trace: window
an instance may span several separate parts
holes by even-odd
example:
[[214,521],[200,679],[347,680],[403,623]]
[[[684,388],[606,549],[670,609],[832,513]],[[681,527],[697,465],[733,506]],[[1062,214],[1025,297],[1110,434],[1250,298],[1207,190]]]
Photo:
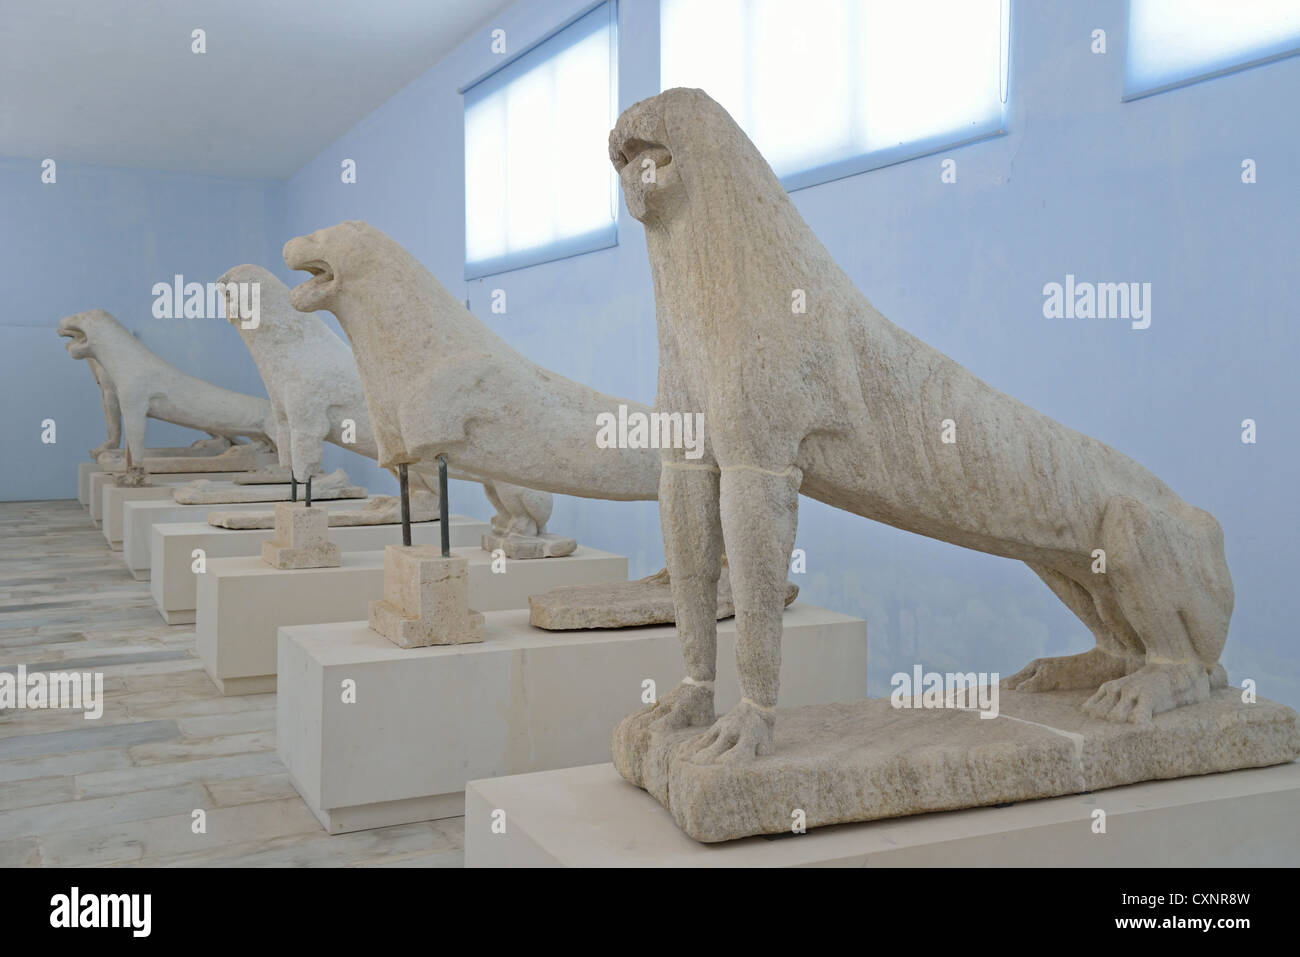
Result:
[[1300,52],[1300,0],[1130,0],[1124,99],[1134,99]]
[[661,87],[699,87],[725,107],[756,144],[788,189],[811,185],[979,139],[1002,131],[1007,92],[1009,0],[709,0],[661,0]]
[[616,244],[616,181],[608,160],[607,137],[616,117],[616,4],[606,1],[464,91],[465,130],[466,278],[474,278],[606,247]]

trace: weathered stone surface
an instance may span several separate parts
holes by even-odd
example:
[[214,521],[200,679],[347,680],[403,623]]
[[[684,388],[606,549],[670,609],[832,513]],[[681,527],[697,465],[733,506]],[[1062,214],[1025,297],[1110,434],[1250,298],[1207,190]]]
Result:
[[[274,420],[269,401],[222,388],[183,373],[150,351],[105,310],[97,309],[64,317],[58,325],[58,334],[70,340],[66,348],[72,357],[96,361],[100,367],[101,389],[106,378],[120,407],[128,467],[145,465],[145,435],[147,418],[153,418],[230,439],[244,437],[268,449],[273,444]],[[107,418],[113,413],[106,398],[105,413]],[[189,467],[169,471],[203,471]]]
[[520,560],[554,557],[562,557],[572,554],[578,546],[575,539],[553,534],[532,535],[500,534],[494,531],[483,535],[481,541],[481,546],[485,551],[492,552],[500,550],[507,559]]
[[152,482],[146,469],[139,467],[125,468],[113,476],[113,484],[120,488],[143,488],[152,486]]
[[341,566],[341,549],[328,540],[328,511],[321,508],[309,508],[302,502],[282,502],[275,506],[275,532],[273,538],[263,543],[262,552],[263,561],[277,569],[303,569]]
[[[277,486],[263,485],[238,487],[216,483],[206,479],[198,479],[176,488],[172,498],[179,504],[230,504],[264,502],[287,502],[291,500],[292,488],[286,485]],[[349,484],[345,471],[339,469],[313,482],[312,495],[314,500],[329,500],[368,497],[365,488]],[[305,487],[299,486],[299,498],[305,497]]]
[[[328,513],[330,527],[400,524],[400,498],[385,496],[373,496],[358,509],[331,509]],[[215,527],[233,529],[258,529],[274,527],[274,517],[264,511],[212,511],[208,515],[207,523]],[[436,495],[422,490],[412,490],[410,497],[411,522],[416,523],[435,521],[439,519],[439,507]]]
[[[352,344],[377,445],[379,465],[391,469],[404,462],[432,464],[437,455],[446,454],[452,476],[488,482],[489,499],[503,484],[585,497],[621,500],[654,500],[659,485],[659,456],[651,449],[596,447],[597,415],[616,413],[620,405],[648,414],[646,406],[600,393],[531,363],[494,334],[404,248],[377,229],[353,220],[288,241],[283,250],[287,266],[312,273],[312,278],[291,290],[292,303],[299,311],[332,310]],[[518,521],[493,522],[495,533],[541,537],[550,514],[550,500],[508,510]]]
[[384,599],[371,601],[369,623],[371,628],[399,646],[408,648],[435,645],[483,642],[484,638],[484,616],[468,607],[468,559],[442,556],[438,546],[387,546],[385,550]]
[[[148,448],[144,449],[144,458],[187,457],[204,457],[217,455],[233,446],[230,440],[223,437],[215,437],[204,440],[197,440],[189,446]],[[125,450],[118,448],[110,448],[91,456],[102,471],[122,471],[125,467]]]
[[645,711],[625,719],[614,732],[613,756],[620,773],[662,802],[685,832],[700,842],[724,841],[755,834],[790,832],[795,809],[804,811],[808,828],[1086,792],[1138,782],[1285,763],[1300,757],[1300,732],[1295,711],[1270,701],[1244,704],[1238,689],[1217,689],[1208,700],[1158,714],[1150,725],[1119,723],[1088,716],[1081,707],[1089,690],[1030,693],[1001,690],[998,717],[988,719],[969,709],[896,709],[887,698],[779,710],[773,752],[745,762],[695,762],[701,728],[648,731]]
[[252,471],[235,473],[230,480],[237,485],[290,484],[292,480],[291,469],[285,466],[275,464],[262,466]]
[[251,472],[274,462],[275,453],[260,445],[237,444],[216,455],[185,456],[144,458],[144,469],[150,473],[163,474],[195,472]]
[[781,657],[781,590],[795,539],[799,493],[898,528],[1027,563],[1090,630],[1098,645],[1082,655],[1036,661],[1007,682],[1025,693],[1086,688],[1083,705],[1092,716],[1139,724],[1155,714],[1209,699],[1228,679],[1219,663],[1234,602],[1221,528],[1211,515],[1188,504],[1139,463],[998,391],[881,315],[834,262],[752,142],[722,107],[701,90],[671,89],[627,109],[609,136],[609,151],[631,215],[643,223],[655,294],[660,362],[656,409],[704,414],[707,427],[704,455],[690,462],[676,449],[664,453],[660,513],[679,632],[690,681],[661,698],[664,721],[682,726],[714,722],[710,687],[716,659],[716,579],[725,542],[740,629],[743,701],[715,724],[699,761],[746,762],[772,753]]
[[[300,481],[320,471],[323,442],[329,442],[371,459],[378,459],[379,453],[359,372],[351,348],[314,313],[300,313],[292,306],[290,289],[269,271],[256,265],[235,266],[221,278],[226,283],[257,283],[260,288],[260,321],[256,327],[246,328],[241,320],[231,318],[253,357],[275,409],[280,466],[296,474]],[[516,530],[518,535],[537,536],[551,514],[552,502],[550,494],[488,480],[483,482],[485,492],[497,511],[491,522],[495,528]],[[438,485],[436,470],[428,463],[408,463],[411,486],[436,497]],[[534,557],[521,547],[516,558]],[[238,315],[228,308],[227,315]]]
[[[675,622],[675,616],[670,582],[666,569],[653,575],[628,582],[571,586],[553,589],[529,598],[530,622],[534,627],[557,631],[602,628],[618,628]],[[718,581],[716,617],[721,620],[735,615],[729,576],[724,572]],[[785,591],[785,604],[790,605],[798,595],[798,586],[787,581]]]

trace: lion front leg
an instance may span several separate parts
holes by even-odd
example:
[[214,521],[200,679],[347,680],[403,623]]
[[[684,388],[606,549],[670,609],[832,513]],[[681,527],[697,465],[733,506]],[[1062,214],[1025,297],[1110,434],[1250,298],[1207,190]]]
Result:
[[129,406],[123,413],[123,432],[126,451],[125,468],[114,483],[121,487],[146,487],[151,485],[151,481],[144,467],[144,460],[147,425],[147,409]]
[[121,409],[116,390],[104,379],[101,383],[101,398],[106,426],[106,440],[89,452],[92,460],[97,459],[102,452],[120,447],[122,438]]
[[781,471],[740,466],[723,469],[721,479],[721,519],[736,611],[736,653],[742,700],[705,735],[694,758],[696,763],[743,762],[772,751],[779,685],[785,582],[797,525],[798,491],[803,476],[796,466]]
[[672,460],[666,452],[659,487],[659,506],[667,569],[676,613],[676,625],[687,673],[683,681],[662,695],[652,705],[625,718],[614,730],[612,751],[614,764],[624,778],[639,786],[646,786],[640,768],[652,733],[707,726],[714,720],[714,686],[717,652],[717,586],[721,571],[722,535],[719,513],[718,472],[713,464],[685,464],[679,452]]

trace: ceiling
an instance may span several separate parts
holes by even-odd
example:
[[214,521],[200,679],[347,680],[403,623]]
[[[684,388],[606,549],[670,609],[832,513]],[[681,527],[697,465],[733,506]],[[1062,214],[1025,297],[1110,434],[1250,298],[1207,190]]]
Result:
[[[286,178],[510,4],[511,0],[0,0],[0,156],[40,158],[244,177]],[[191,53],[191,33],[198,27],[206,31],[206,54]]]

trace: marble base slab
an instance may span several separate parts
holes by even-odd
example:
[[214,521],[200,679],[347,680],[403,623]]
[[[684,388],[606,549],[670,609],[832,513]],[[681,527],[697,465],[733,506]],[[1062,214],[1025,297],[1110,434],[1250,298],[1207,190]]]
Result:
[[241,444],[230,447],[215,455],[144,457],[144,468],[152,474],[160,474],[195,471],[230,473],[252,471],[265,466],[278,464],[278,457],[275,452],[265,449],[256,449],[248,445]]
[[1091,718],[1080,709],[1091,690],[1033,693],[1000,690],[995,717],[988,718],[972,708],[896,708],[888,697],[779,710],[774,751],[747,763],[696,764],[692,759],[699,728],[615,739],[615,764],[668,809],[685,833],[702,842],[726,841],[750,835],[788,833],[794,809],[803,810],[808,828],[1088,792],[1145,781],[1288,763],[1300,757],[1300,729],[1295,711],[1266,699],[1243,704],[1241,689],[1224,688],[1206,701],[1157,714],[1150,726]]
[[[203,448],[193,445],[180,447],[151,447],[145,449],[143,458],[176,458],[181,457],[210,458],[228,451],[232,447],[228,444],[221,448]],[[100,458],[105,460],[106,469],[112,471],[122,471],[125,464],[125,449],[120,447],[105,451]]]
[[[656,800],[621,778],[611,763],[469,782],[465,795],[465,863],[467,867],[970,867],[1296,867],[1300,860],[1300,765],[1293,764],[1122,786],[1099,792],[814,829],[780,837],[750,837],[719,844],[703,844],[690,839]],[[492,832],[494,811],[505,812],[505,834]],[[1105,833],[1094,833],[1095,811],[1105,811]]]
[[[168,624],[196,623],[197,577],[192,571],[194,549],[201,548],[208,559],[260,556],[263,543],[272,536],[266,529],[236,530],[216,528],[202,522],[158,523],[151,527],[152,540],[150,570],[151,592],[159,612]],[[400,526],[356,526],[330,528],[330,540],[345,553],[378,550],[400,540]],[[450,536],[453,547],[466,547],[476,544],[487,522],[453,514],[450,518]],[[411,526],[415,544],[437,544],[440,540],[439,522],[431,522]],[[189,507],[204,509],[208,506]]]
[[[663,691],[675,685],[683,671],[679,642],[673,625],[614,631],[547,632],[530,627],[526,609],[486,612],[486,637],[482,643],[402,649],[370,630],[365,621],[282,627],[278,637],[277,737],[279,754],[301,795],[325,828],[334,833],[460,814],[467,780],[586,764],[609,756],[611,730],[620,718],[639,706],[646,678]],[[791,704],[860,698],[866,691],[867,635],[864,621],[798,602],[784,613],[786,654],[781,674],[781,702]],[[723,709],[740,700],[734,662],[735,623],[719,622],[717,698]],[[345,703],[342,691],[345,680],[355,682],[355,703]],[[564,559],[549,559],[529,565],[549,565]]]
[[[209,515],[225,507],[208,505],[186,505],[164,500],[145,500],[141,501],[126,501],[123,506],[123,556],[128,568],[137,580],[150,580],[152,527],[156,524],[197,522],[206,524]],[[275,502],[239,506],[242,511],[265,511],[269,521],[262,538],[270,538],[272,533]],[[337,500],[320,502],[320,506],[330,511],[365,504],[367,500]]]
[[[343,552],[340,567],[279,571],[256,557],[221,558],[210,560],[206,574],[197,577],[196,645],[205,670],[224,695],[252,694],[276,691],[277,630],[282,626],[365,619],[371,601],[384,595],[384,551]],[[481,612],[527,608],[529,596],[559,584],[626,580],[627,558],[583,546],[570,556],[544,561],[507,562],[504,573],[492,573],[490,556],[479,548],[453,548],[453,556],[469,559],[469,606]]]
[[[230,510],[247,504],[286,503],[294,501],[292,485],[267,483],[241,484],[229,481],[187,486],[177,490],[176,499],[179,504],[198,504]],[[357,500],[367,498],[369,493],[363,487],[342,483],[313,490],[313,504],[348,499],[356,506]],[[305,500],[305,489],[301,486],[298,490],[298,501]]]

